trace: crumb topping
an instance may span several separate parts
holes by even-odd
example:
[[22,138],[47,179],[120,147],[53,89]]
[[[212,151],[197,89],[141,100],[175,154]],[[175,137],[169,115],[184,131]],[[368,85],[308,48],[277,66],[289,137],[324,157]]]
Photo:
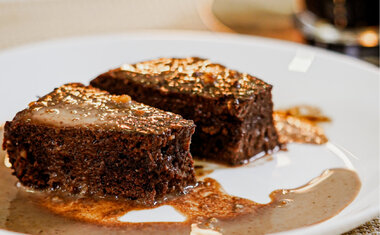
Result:
[[71,126],[82,125],[89,127],[106,128],[112,130],[134,131],[146,134],[150,133],[159,134],[175,127],[193,125],[193,121],[185,120],[179,115],[154,108],[131,100],[131,97],[127,95],[111,95],[107,92],[95,88],[76,83],[63,85],[52,92],[35,102],[31,102],[27,110],[27,114],[24,118],[31,122],[43,122],[60,126]]
[[237,98],[247,98],[271,86],[263,81],[245,73],[240,73],[234,70],[229,69],[219,64],[212,63],[208,60],[194,57],[188,58],[164,58],[132,64],[126,64],[115,70],[110,71],[116,73],[122,73],[127,77],[135,82],[142,83],[154,86],[159,86],[162,91],[172,91],[195,94],[205,96],[218,97],[228,95]]

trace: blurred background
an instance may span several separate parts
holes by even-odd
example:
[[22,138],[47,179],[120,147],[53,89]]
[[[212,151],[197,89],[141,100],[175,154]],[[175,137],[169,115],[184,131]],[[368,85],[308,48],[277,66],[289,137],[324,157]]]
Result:
[[340,52],[379,65],[379,0],[0,0],[0,49],[11,47],[26,43],[56,38],[96,34],[119,33],[130,31],[159,29],[174,30],[198,30],[246,34],[291,41],[299,43],[308,44]]

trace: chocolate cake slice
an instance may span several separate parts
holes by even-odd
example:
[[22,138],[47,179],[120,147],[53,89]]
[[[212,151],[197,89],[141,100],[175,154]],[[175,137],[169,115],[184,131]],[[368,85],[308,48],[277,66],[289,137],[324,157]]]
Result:
[[84,86],[80,84],[68,84],[57,88],[52,92],[30,104],[28,108],[18,113],[11,122],[6,122],[3,147],[7,150],[14,173],[22,184],[39,189],[46,189],[59,190],[77,194],[102,196],[109,195],[126,198],[137,199],[150,203],[161,198],[170,193],[181,193],[185,191],[187,186],[194,184],[195,180],[192,157],[189,151],[191,137],[195,129],[193,121],[185,120],[179,115],[161,110],[133,101],[126,95],[117,96],[90,86]]
[[193,156],[215,160],[234,165],[242,164],[259,153],[266,153],[279,146],[278,137],[273,122],[272,114],[273,108],[271,92],[272,86],[255,77],[229,69],[219,64],[212,63],[208,60],[197,58],[163,58],[124,66],[108,71],[91,81],[91,85],[102,89],[114,94],[128,94],[135,100],[158,108],[180,114],[185,118],[194,120],[197,127],[192,140],[191,149]]

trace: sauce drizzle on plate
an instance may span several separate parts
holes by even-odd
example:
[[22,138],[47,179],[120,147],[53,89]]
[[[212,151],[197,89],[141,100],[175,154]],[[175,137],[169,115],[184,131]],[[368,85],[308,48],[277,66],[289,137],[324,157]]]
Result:
[[[281,189],[273,191],[270,195],[272,201],[267,204],[261,204],[242,198],[227,194],[216,180],[206,176],[215,169],[207,168],[207,164],[201,164],[196,171],[201,180],[195,188],[188,194],[166,200],[154,207],[165,205],[171,206],[187,218],[185,222],[155,222],[137,223],[123,222],[118,219],[129,212],[135,210],[151,209],[152,207],[137,204],[131,200],[106,198],[88,198],[69,196],[53,192],[31,192],[28,188],[16,187],[17,179],[11,175],[11,169],[7,168],[4,164],[0,164],[0,184],[3,188],[0,192],[0,200],[5,203],[0,204],[0,228],[24,233],[61,234],[83,233],[100,234],[108,233],[117,234],[179,234],[229,234],[233,233],[242,234],[263,234],[284,231],[310,225],[324,221],[336,215],[355,199],[360,189],[361,185],[358,175],[352,170],[340,168],[328,169],[305,185],[294,189]],[[327,142],[322,129],[315,124],[322,119],[313,119],[287,111],[275,111],[274,116],[275,122],[283,142],[294,142],[320,144]],[[0,150],[0,163],[6,162],[5,153]],[[0,129],[0,142],[3,135]]]

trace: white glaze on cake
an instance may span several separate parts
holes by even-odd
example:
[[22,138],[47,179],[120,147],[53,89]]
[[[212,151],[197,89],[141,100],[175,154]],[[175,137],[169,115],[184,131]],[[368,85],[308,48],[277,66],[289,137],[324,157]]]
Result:
[[112,130],[135,131],[143,133],[153,133],[157,134],[166,132],[173,128],[184,125],[193,125],[191,121],[185,120],[179,115],[164,111],[139,103],[132,101],[129,96],[125,95],[119,96],[111,95],[107,92],[91,87],[86,87],[80,84],[68,84],[60,87],[37,101],[30,104],[23,117],[27,122],[36,123],[40,123],[62,127],[71,127],[78,126],[90,128],[92,127],[101,128],[106,128]]

